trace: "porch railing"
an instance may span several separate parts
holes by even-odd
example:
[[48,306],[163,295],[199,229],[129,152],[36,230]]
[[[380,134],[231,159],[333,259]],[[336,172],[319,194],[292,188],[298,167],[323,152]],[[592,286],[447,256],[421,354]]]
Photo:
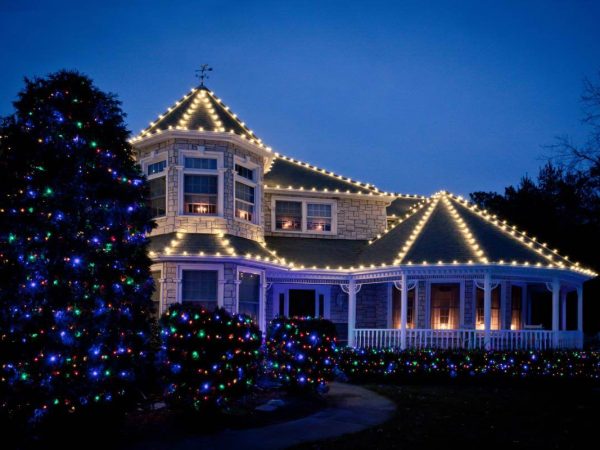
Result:
[[[519,350],[574,349],[583,348],[583,334],[578,331],[524,330],[491,330],[490,335],[490,344],[489,349],[498,350]],[[481,330],[464,329],[454,330],[422,329],[406,329],[406,348],[411,349],[485,349],[485,332]],[[355,329],[355,346],[361,348],[399,348],[401,344],[401,329]]]

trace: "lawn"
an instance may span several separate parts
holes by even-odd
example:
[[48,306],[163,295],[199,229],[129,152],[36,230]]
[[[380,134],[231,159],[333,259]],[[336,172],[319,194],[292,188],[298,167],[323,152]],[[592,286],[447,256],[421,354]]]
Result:
[[583,448],[595,446],[584,442],[595,442],[600,428],[600,389],[591,387],[555,385],[535,386],[531,385],[491,387],[463,385],[372,385],[366,386],[395,401],[398,409],[393,419],[376,428],[338,438],[297,447],[298,449],[429,448],[476,448]]

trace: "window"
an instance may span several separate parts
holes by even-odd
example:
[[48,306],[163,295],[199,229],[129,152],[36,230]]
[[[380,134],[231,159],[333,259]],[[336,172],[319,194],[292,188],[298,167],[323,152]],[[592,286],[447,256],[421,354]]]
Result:
[[253,222],[254,217],[255,199],[255,188],[239,182],[235,182],[235,187],[236,203],[235,201],[236,213],[235,211],[236,217]]
[[[392,292],[392,313],[393,327],[399,329],[401,326],[401,291],[394,288]],[[410,289],[407,294],[407,328],[411,329],[414,328],[414,309],[415,289]]]
[[459,306],[460,286],[457,284],[432,284],[430,292],[431,318],[431,328],[436,329],[456,329],[459,325]]
[[166,160],[165,160],[154,163],[148,164],[147,167],[147,174],[148,176],[160,173],[164,171],[166,167],[167,163]]
[[254,170],[245,167],[238,164],[235,164],[235,171],[237,172],[238,176],[245,178],[251,181],[254,181]]
[[162,177],[154,178],[149,180],[149,194],[148,205],[151,211],[152,217],[157,217],[166,215],[166,177]]
[[[490,330],[500,330],[500,288],[492,289],[491,296],[491,321]],[[484,290],[477,287],[476,310],[476,328],[482,330],[485,328],[484,314]]]
[[153,280],[154,284],[154,289],[152,294],[151,299],[153,303],[153,316],[158,318],[160,311],[160,306],[161,284],[160,286],[161,270],[157,271],[151,271],[150,274]]
[[522,287],[518,286],[511,286],[511,330],[517,330],[521,329],[522,303]]
[[217,170],[217,160],[213,158],[206,158],[188,157],[184,157],[184,167],[190,169],[196,169]]
[[260,291],[260,276],[257,274],[241,272],[239,274],[239,293],[238,312],[241,314],[246,314],[253,318],[257,322],[259,315]]
[[334,201],[325,202],[305,200],[281,199],[274,200],[272,230],[312,233],[335,233],[336,229],[335,219],[336,215],[336,205]]
[[182,273],[182,302],[201,305],[207,309],[212,310],[216,308],[218,304],[217,294],[218,290],[218,272],[213,270],[184,270]]
[[330,204],[313,204],[309,203],[307,206],[307,230],[314,231],[331,231],[331,211],[332,209]]
[[217,175],[184,175],[184,212],[188,214],[217,214],[218,181]]
[[286,201],[276,201],[275,226],[276,230],[295,231],[301,231],[302,227],[302,202]]

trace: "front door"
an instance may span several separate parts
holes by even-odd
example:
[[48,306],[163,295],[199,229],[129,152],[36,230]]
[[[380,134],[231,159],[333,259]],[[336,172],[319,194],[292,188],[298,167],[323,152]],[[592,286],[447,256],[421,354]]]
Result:
[[315,290],[299,289],[289,289],[289,298],[288,315],[291,317],[308,317],[306,316],[315,317],[316,315],[316,294]]

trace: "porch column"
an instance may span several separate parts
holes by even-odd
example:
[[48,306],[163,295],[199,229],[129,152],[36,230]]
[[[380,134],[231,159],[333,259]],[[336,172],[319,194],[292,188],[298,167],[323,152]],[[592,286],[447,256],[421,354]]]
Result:
[[407,275],[404,273],[401,280],[401,323],[400,344],[401,350],[406,350],[406,344],[407,312],[408,288]]
[[524,325],[528,324],[527,312],[528,310],[528,301],[527,303],[528,296],[527,287],[527,283],[524,283],[522,288],[521,307],[521,322],[518,329],[521,330],[524,328]]
[[567,292],[568,291],[564,290],[561,293],[560,304],[561,302],[561,330],[566,331],[567,329],[567,316],[566,318],[567,312]]
[[577,318],[578,322],[577,329],[581,334],[583,331],[583,286],[581,285],[577,287],[577,302],[578,300],[577,307]]
[[159,304],[158,313],[159,317],[168,309],[168,305],[166,303],[166,289],[165,284],[167,280],[166,278],[162,277],[160,278],[159,279],[158,287],[159,297]]
[[559,319],[559,310],[560,288],[560,283],[558,279],[554,278],[552,282],[552,320],[553,342],[553,347],[557,349],[558,343]]
[[484,275],[484,349],[489,350],[491,346],[491,335],[490,331],[491,327],[491,273],[487,271]]
[[348,290],[348,347],[355,347],[355,334],[356,312],[356,294],[357,292],[355,279],[352,277],[349,279]]
[[262,332],[266,335],[266,311],[267,291],[269,287],[269,283],[266,282],[266,276],[264,273],[261,279],[260,289],[259,308],[259,327]]

